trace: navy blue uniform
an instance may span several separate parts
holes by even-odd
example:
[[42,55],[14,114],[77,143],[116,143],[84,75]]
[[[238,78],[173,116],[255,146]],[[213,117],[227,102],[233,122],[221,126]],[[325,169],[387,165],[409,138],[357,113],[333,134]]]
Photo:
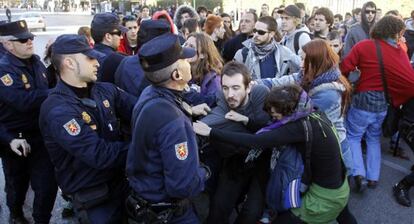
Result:
[[144,89],[150,84],[144,76],[144,72],[140,64],[138,55],[132,55],[134,56],[129,56],[124,59],[119,65],[116,71],[114,79],[116,85],[127,92],[137,97],[139,97]]
[[[9,144],[14,138],[8,131],[4,125],[2,124],[0,124],[0,142],[4,144]],[[0,153],[1,155],[1,151]]]
[[94,50],[96,50],[104,54],[105,56],[98,58],[97,59],[100,65],[99,69],[98,70],[98,81],[115,83],[114,82],[114,74],[118,66],[122,60],[125,56],[115,51],[112,47],[105,45],[101,43],[96,43],[94,46]]
[[45,138],[45,143],[55,168],[56,175],[59,185],[64,193],[75,197],[91,189],[108,187],[110,192],[109,199],[89,208],[85,208],[88,218],[93,223],[106,223],[119,222],[122,215],[123,205],[127,190],[127,185],[124,173],[126,157],[129,143],[121,141],[121,133],[118,123],[118,116],[130,120],[133,107],[137,99],[109,83],[99,83],[91,84],[90,98],[79,99],[66,83],[59,81],[57,85],[42,106],[40,114],[40,124],[42,133]]
[[[133,118],[133,136],[127,159],[127,173],[131,188],[141,197],[152,203],[165,202],[170,202],[174,199],[183,199],[193,197],[199,194],[204,188],[204,183],[206,179],[206,170],[200,167],[199,163],[198,150],[195,135],[193,131],[191,122],[181,108],[179,92],[160,87],[149,86],[143,92],[139,100],[134,109]],[[174,217],[171,223],[199,223],[192,209],[188,209],[186,213],[180,217]]]
[[[13,138],[21,136],[26,139],[31,146],[32,151],[28,157],[20,157],[9,149],[5,150],[3,154],[3,167],[6,181],[7,203],[13,215],[22,216],[22,208],[28,187],[30,181],[32,187],[35,193],[33,208],[33,217],[36,222],[49,222],[55,199],[57,188],[56,182],[53,173],[53,166],[49,158],[39,131],[38,121],[40,104],[46,99],[48,92],[48,85],[45,73],[45,67],[40,60],[38,56],[34,55],[29,59],[23,61],[8,52],[0,60],[0,121],[5,127],[7,131]],[[4,147],[10,148],[8,143]]]

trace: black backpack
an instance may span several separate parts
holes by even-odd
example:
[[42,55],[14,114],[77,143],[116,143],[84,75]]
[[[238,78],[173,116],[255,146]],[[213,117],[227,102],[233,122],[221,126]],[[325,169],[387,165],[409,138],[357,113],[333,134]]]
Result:
[[[300,32],[296,32],[294,36],[294,48],[295,52],[293,53],[298,54],[299,48],[300,50],[299,44],[299,40],[300,36],[304,33],[308,34],[311,40],[314,39],[314,35],[306,31],[298,31]],[[286,39],[285,42],[284,41],[283,45],[286,46]]]

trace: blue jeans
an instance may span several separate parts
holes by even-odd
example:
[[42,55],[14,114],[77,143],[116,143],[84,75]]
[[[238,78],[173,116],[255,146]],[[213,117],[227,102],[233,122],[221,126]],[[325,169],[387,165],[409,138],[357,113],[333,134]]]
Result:
[[[381,155],[381,146],[380,142],[381,132],[381,126],[386,115],[386,111],[382,112],[371,112],[351,107],[348,112],[346,119],[347,131],[347,136],[350,148],[351,148],[353,159],[353,176],[361,175],[369,180],[378,181],[380,173]],[[361,147],[361,138],[365,134],[367,146],[367,152],[366,159],[367,169],[365,170]]]

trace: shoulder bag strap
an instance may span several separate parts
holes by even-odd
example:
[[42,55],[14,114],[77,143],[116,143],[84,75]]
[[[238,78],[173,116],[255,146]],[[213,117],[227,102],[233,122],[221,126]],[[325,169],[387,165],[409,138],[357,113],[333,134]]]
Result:
[[381,76],[385,97],[388,104],[393,106],[392,101],[392,100],[389,96],[388,91],[388,87],[385,75],[385,73],[383,61],[381,48],[380,44],[378,40],[375,40],[376,49],[377,57],[379,61],[380,67]]

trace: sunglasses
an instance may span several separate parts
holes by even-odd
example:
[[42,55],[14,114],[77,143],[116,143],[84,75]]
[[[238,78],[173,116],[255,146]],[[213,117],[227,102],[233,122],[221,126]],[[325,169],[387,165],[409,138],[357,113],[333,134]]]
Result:
[[119,30],[116,30],[111,32],[108,34],[115,35],[121,36],[122,34],[123,33]]
[[269,32],[267,31],[260,30],[254,29],[253,28],[253,33],[258,33],[259,35],[263,35]]
[[31,37],[29,38],[25,38],[21,39],[11,40],[12,41],[16,41],[21,43],[24,44],[28,42],[28,40],[32,40],[33,42],[34,38],[35,37]]
[[365,13],[368,14],[376,14],[376,10],[365,10]]

